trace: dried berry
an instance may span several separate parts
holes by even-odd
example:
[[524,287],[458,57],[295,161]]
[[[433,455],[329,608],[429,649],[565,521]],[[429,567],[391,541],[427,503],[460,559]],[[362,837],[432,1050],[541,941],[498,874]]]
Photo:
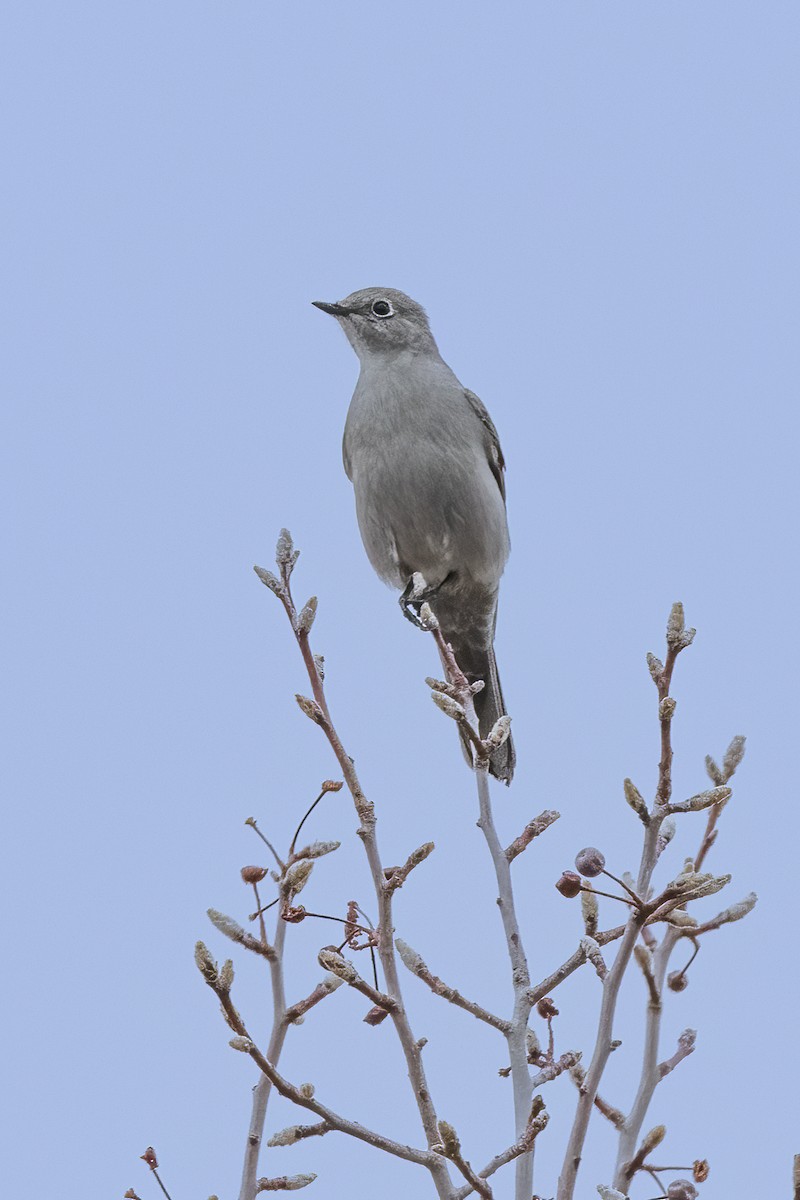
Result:
[[590,878],[596,877],[602,873],[605,867],[605,858],[601,851],[594,847],[587,847],[580,851],[576,857],[575,862],[576,868],[582,876]]
[[698,1196],[698,1192],[693,1183],[685,1179],[680,1179],[672,1182],[667,1189],[667,1200],[695,1200]]
[[256,884],[262,881],[268,873],[267,868],[259,866],[246,866],[241,869],[241,877],[246,884]]
[[694,1182],[699,1183],[705,1182],[708,1178],[710,1171],[708,1160],[695,1160],[693,1164],[693,1174]]
[[668,975],[667,984],[670,989],[675,992],[681,992],[687,988],[689,982],[687,974],[683,971],[673,971]]
[[560,1014],[551,997],[547,996],[541,999],[537,1005],[537,1011],[540,1017],[544,1019],[550,1019]]
[[565,871],[555,885],[557,889],[564,896],[568,898],[574,898],[580,893],[582,885],[580,876],[574,872],[570,871]]

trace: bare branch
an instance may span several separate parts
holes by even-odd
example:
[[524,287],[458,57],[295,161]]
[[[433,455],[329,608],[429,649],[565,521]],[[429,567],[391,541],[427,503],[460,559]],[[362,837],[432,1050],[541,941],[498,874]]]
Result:
[[510,1032],[511,1024],[510,1022],[493,1014],[476,1003],[468,999],[431,972],[420,955],[401,939],[396,939],[395,945],[401,960],[408,969],[421,980],[436,994],[506,1035]]
[[284,1020],[288,1025],[296,1022],[308,1011],[341,986],[344,981],[334,975],[330,975],[316,986],[314,990],[305,998],[286,1008],[284,1015]]
[[[403,1002],[393,941],[392,894],[387,888],[377,838],[375,809],[363,792],[352,758],[346,752],[332,721],[325,694],[319,659],[314,655],[309,638],[309,632],[298,620],[289,580],[294,563],[287,560],[281,566],[281,580],[277,589],[268,584],[281,601],[297,641],[313,692],[313,704],[307,706],[308,713],[323,731],[336,758],[355,807],[360,824],[357,832],[364,846],[378,905],[378,952],[385,977],[387,993],[395,1003],[391,1016],[404,1054],[409,1079],[429,1148],[438,1140],[437,1115],[426,1079],[419,1040],[413,1034]],[[452,1187],[446,1165],[440,1157],[428,1155],[423,1162],[430,1171],[440,1200],[450,1200]]]
[[[579,1098],[558,1184],[557,1200],[573,1200],[583,1148],[595,1097],[613,1045],[613,1024],[620,987],[647,913],[640,909],[631,911],[613,964],[603,983],[603,994],[594,1052]],[[682,604],[674,604],[667,625],[667,654],[663,668],[651,670],[658,692],[658,711],[661,734],[661,752],[655,805],[646,831],[635,892],[640,896],[646,896],[658,857],[658,839],[659,827],[667,812],[672,792],[672,762],[671,723],[675,706],[668,694],[677,654],[692,642],[694,631],[685,629]]]
[[[531,1151],[537,1136],[547,1125],[549,1117],[541,1097],[535,1096],[533,1100],[530,1115],[523,1136],[505,1150],[493,1158],[478,1174],[479,1178],[486,1179],[492,1176],[495,1172],[508,1163]],[[463,1200],[475,1190],[470,1184],[454,1192],[453,1200]]]
[[210,981],[208,976],[204,971],[204,978],[218,998],[229,1026],[237,1031],[237,1036],[230,1040],[233,1048],[250,1056],[270,1083],[280,1094],[294,1103],[315,1113],[330,1129],[347,1134],[395,1156],[431,1169],[435,1156],[429,1151],[422,1151],[395,1141],[346,1118],[322,1104],[310,1093],[310,1089],[295,1086],[281,1076],[273,1065],[261,1052],[251,1038],[243,1021],[233,1004],[229,994]]
[[[478,738],[473,764],[477,787],[480,814],[478,824],[485,838],[494,868],[498,891],[498,901],[511,967],[514,1002],[513,1014],[506,1037],[511,1067],[516,1136],[522,1139],[528,1127],[533,1093],[527,1057],[527,1031],[532,1002],[530,996],[530,975],[516,912],[509,859],[501,844],[494,822],[488,778],[488,751]],[[477,739],[478,724],[472,688],[456,661],[452,649],[445,641],[438,626],[438,622],[433,622],[432,632],[451,683],[457,690],[466,714],[467,723]],[[515,1191],[516,1200],[528,1200],[532,1192],[533,1165],[532,1154],[521,1154],[516,1166]]]

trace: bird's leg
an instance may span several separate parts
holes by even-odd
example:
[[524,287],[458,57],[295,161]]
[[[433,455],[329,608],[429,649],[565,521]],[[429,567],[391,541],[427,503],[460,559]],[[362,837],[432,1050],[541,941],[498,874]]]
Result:
[[437,594],[438,586],[430,587],[419,572],[414,572],[411,576],[399,599],[401,610],[406,618],[419,629],[425,630],[426,628],[420,617],[421,606],[424,602],[429,601]]

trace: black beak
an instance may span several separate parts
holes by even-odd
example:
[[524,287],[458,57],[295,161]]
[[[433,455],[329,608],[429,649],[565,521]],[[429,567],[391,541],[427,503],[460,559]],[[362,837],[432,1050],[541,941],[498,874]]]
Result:
[[344,317],[349,315],[349,310],[338,304],[319,301],[312,301],[313,305],[322,311],[336,317]]

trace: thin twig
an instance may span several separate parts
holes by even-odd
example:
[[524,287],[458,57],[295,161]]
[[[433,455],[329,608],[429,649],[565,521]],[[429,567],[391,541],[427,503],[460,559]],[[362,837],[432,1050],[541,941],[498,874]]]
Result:
[[447,1000],[507,1036],[511,1028],[510,1022],[493,1014],[475,1002],[466,998],[456,989],[448,985],[431,971],[420,955],[405,943],[398,939],[395,944],[405,966],[431,989],[433,993]]

